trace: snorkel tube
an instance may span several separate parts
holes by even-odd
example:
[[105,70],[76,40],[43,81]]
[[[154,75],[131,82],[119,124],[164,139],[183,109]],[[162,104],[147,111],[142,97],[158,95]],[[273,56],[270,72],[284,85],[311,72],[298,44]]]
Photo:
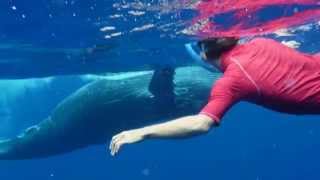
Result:
[[[200,55],[200,49],[198,48],[196,43],[194,41],[193,43],[189,43],[185,44],[185,47],[188,53],[192,58],[195,62],[204,68],[210,71],[215,72],[220,72],[219,70],[212,65],[209,64],[204,61],[207,61],[203,59]],[[198,53],[195,49],[197,48],[199,51]]]

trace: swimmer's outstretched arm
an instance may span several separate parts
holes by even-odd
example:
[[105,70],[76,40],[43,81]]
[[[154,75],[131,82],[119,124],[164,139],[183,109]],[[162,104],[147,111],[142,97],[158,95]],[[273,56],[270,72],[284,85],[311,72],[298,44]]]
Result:
[[205,115],[200,114],[198,115],[188,116],[177,119],[167,122],[160,124],[148,126],[143,128],[126,131],[124,131],[114,136],[111,141],[109,148],[111,152],[111,156],[117,154],[121,147],[125,144],[129,144],[136,143],[142,141],[146,139],[157,138],[185,138],[207,133],[214,124],[214,121],[209,117]]

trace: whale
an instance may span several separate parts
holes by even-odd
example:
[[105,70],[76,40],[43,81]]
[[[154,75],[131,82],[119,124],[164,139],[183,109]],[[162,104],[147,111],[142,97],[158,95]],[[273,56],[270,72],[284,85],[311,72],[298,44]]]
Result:
[[0,141],[0,160],[17,160],[45,158],[67,153],[94,145],[106,143],[115,134],[128,129],[136,128],[182,116],[197,113],[204,106],[207,101],[213,81],[220,76],[210,72],[200,67],[182,67],[176,69],[166,68],[153,71],[148,71],[135,76],[130,76],[120,79],[108,79],[102,78],[85,85],[70,95],[57,105],[50,115],[38,124],[31,126],[15,137],[6,139]]

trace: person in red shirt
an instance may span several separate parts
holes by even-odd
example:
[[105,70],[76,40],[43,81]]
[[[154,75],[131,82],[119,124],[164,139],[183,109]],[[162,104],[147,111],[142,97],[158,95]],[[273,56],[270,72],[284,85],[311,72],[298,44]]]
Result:
[[198,46],[201,50],[201,55],[203,60],[223,72],[223,76],[215,83],[211,91],[211,95],[207,105],[203,108],[199,114],[190,116],[183,117],[167,122],[138,129],[121,132],[113,137],[109,146],[112,155],[115,155],[124,144],[135,143],[150,138],[166,138],[189,137],[201,134],[204,134],[214,127],[219,125],[223,116],[230,107],[240,101],[248,101],[268,108],[276,111],[294,114],[320,114],[320,56],[302,53],[286,46],[274,40],[265,38],[256,38],[240,45],[238,38],[230,37],[223,37],[221,38],[210,38],[198,42]]

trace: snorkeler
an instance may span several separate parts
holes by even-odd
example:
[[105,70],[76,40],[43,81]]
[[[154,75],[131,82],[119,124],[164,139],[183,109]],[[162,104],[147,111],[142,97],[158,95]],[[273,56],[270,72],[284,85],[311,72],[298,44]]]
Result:
[[[115,155],[124,144],[129,144],[139,142],[146,139],[157,138],[181,138],[204,134],[215,127],[219,126],[222,118],[226,111],[239,101],[247,101],[276,111],[293,114],[320,114],[320,56],[302,53],[297,51],[271,39],[261,38],[256,38],[252,40],[241,44],[238,38],[230,37],[222,37],[220,38],[211,38],[199,41],[196,45],[200,50],[201,58],[193,57],[197,59],[202,59],[202,64],[206,63],[207,68],[215,68],[223,72],[223,76],[216,82],[211,91],[211,95],[207,104],[199,114],[183,117],[167,122],[138,129],[130,130],[119,133],[112,138],[110,145],[111,154]],[[188,46],[191,56],[196,56],[190,45]]]

